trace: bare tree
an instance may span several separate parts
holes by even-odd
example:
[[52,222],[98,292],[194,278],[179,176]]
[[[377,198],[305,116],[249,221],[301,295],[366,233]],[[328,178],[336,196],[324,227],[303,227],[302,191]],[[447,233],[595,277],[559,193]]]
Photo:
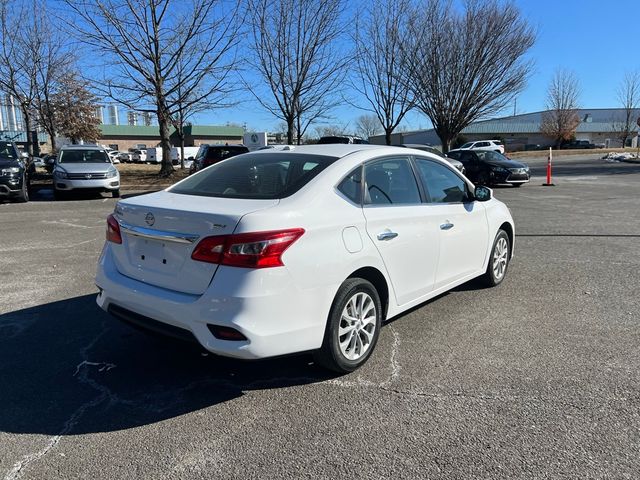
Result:
[[532,62],[524,57],[535,42],[535,32],[512,1],[500,2],[496,0],[470,0],[466,2],[464,13],[456,11],[452,2],[445,0],[423,0],[409,15],[409,34],[403,47],[404,59],[404,75],[413,93],[416,105],[431,121],[442,143],[443,151],[447,152],[453,139],[469,124],[503,110],[525,86],[532,69]]
[[341,124],[326,124],[320,125],[315,127],[315,132],[318,137],[331,136],[340,136],[349,135],[349,124],[350,123],[346,122]]
[[392,132],[401,122],[406,114],[413,106],[409,83],[402,78],[402,57],[401,50],[406,41],[406,25],[405,16],[410,4],[405,0],[374,0],[367,8],[356,26],[354,39],[356,47],[356,71],[351,83],[352,87],[364,97],[368,105],[362,108],[374,114],[385,133],[386,144],[390,145]]
[[[30,135],[34,124],[34,110],[38,84],[38,74],[43,38],[39,33],[41,26],[42,16],[29,11],[29,6],[27,2],[8,0],[1,0],[0,5],[0,32],[1,36],[0,61],[0,89],[11,97],[18,103],[22,116],[24,128],[27,134],[27,150],[29,154],[33,155],[33,146]],[[40,6],[35,0],[30,7],[36,11]]]
[[557,149],[565,141],[569,140],[575,136],[576,129],[580,122],[577,110],[579,106],[578,102],[580,93],[579,83],[574,73],[567,70],[559,69],[555,73],[548,87],[546,104],[547,110],[542,117],[541,128],[541,132],[545,135],[553,139]]
[[[377,115],[370,114],[368,115],[363,115],[358,117],[355,124],[356,129],[356,133],[363,138],[367,139],[370,137],[379,133],[382,127],[381,126],[379,118]],[[386,143],[390,146],[390,140]]]
[[[233,70],[233,52],[238,40],[237,6],[229,12],[224,11],[225,0],[103,0],[98,2],[91,0],[64,0],[69,9],[77,15],[73,20],[73,28],[79,38],[102,54],[105,65],[109,65],[109,75],[105,80],[108,96],[132,110],[156,113],[163,155],[160,174],[166,177],[173,172],[170,137],[171,122],[179,107],[192,106],[205,102],[211,107],[217,106],[214,98],[222,98],[227,91],[229,75]],[[178,75],[181,70],[189,75]]]
[[84,80],[75,72],[68,72],[59,81],[59,89],[52,95],[51,102],[54,113],[55,129],[60,135],[70,139],[73,144],[77,144],[81,140],[92,142],[97,141],[101,133],[99,126],[101,122],[96,115],[98,104],[96,95],[91,92],[88,82]]
[[300,142],[310,124],[327,117],[329,110],[335,106],[338,98],[336,94],[342,82],[349,57],[335,42],[343,36],[344,26],[341,17],[344,10],[343,0],[247,0],[247,10],[251,27],[253,58],[250,62],[266,84],[269,95],[264,95],[256,86],[249,86],[256,99],[268,112],[287,123],[287,143]]
[[632,137],[637,129],[636,121],[638,117],[640,105],[640,72],[635,71],[633,72],[627,72],[617,89],[616,93],[619,104],[622,108],[623,112],[622,118],[618,118],[613,121],[613,128],[621,142],[623,147],[625,147],[628,139]]

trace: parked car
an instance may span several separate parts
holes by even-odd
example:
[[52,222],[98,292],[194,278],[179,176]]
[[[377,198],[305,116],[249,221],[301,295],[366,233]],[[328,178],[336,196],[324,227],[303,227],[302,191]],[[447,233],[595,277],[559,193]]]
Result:
[[44,167],[47,172],[47,173],[51,174],[53,170],[55,163],[56,157],[58,157],[54,154],[48,154],[43,157],[44,163]]
[[190,174],[194,173],[207,167],[226,159],[249,152],[249,149],[243,145],[214,145],[202,144],[195,158],[192,162],[189,169]]
[[205,349],[223,355],[247,360],[313,350],[317,364],[341,372],[352,371],[364,363],[373,351],[383,322],[478,276],[490,287],[503,282],[513,251],[514,223],[507,207],[493,197],[490,188],[474,185],[442,158],[388,146],[314,145],[257,151],[220,162],[185,179],[163,191],[121,200],[107,220],[107,240],[97,266],[98,305],[113,316],[141,327],[200,342]]
[[30,182],[31,174],[27,162],[28,154],[19,152],[14,142],[7,141],[0,141],[0,199],[12,199],[21,202],[28,202],[29,198]]
[[451,150],[447,155],[460,161],[464,164],[466,175],[471,181],[478,185],[510,184],[517,187],[530,181],[530,168],[524,163],[512,160],[499,153],[491,151],[457,150]]
[[464,165],[459,161],[455,159],[448,157],[444,155],[437,149],[429,145],[417,144],[402,144],[397,146],[407,148],[411,148],[431,153],[445,160],[457,169],[463,174],[465,173]]
[[131,161],[134,163],[146,163],[147,161],[147,154],[146,150],[136,149],[131,149],[129,150]]
[[359,137],[351,136],[324,136],[319,139],[318,144],[369,144],[368,141]]
[[120,179],[119,172],[110,160],[105,149],[99,146],[91,145],[69,145],[61,149],[56,160],[53,172],[54,198],[60,199],[71,192],[78,191],[84,191],[109,192],[115,198],[120,197]]
[[574,140],[564,143],[559,147],[562,149],[595,149],[596,145],[592,143],[587,140]]
[[490,151],[494,151],[499,153],[504,154],[505,148],[501,141],[497,140],[483,140],[481,141],[467,142],[455,150],[473,150]]
[[118,154],[118,159],[123,163],[130,163],[131,161],[131,154],[127,152],[120,152],[119,156]]
[[119,164],[120,162],[119,156],[121,155],[121,152],[116,150],[107,150],[107,153],[111,161],[115,164]]
[[30,163],[35,167],[43,167],[45,166],[45,162],[43,158],[42,157],[34,156],[32,157],[31,158]]

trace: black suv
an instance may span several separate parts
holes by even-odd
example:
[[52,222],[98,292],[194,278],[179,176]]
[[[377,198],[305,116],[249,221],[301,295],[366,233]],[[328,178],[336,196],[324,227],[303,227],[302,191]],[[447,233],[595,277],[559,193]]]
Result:
[[249,149],[245,146],[241,145],[213,145],[203,144],[198,151],[195,158],[190,167],[190,174],[203,169],[218,162],[241,154],[248,153]]
[[9,198],[14,199],[20,202],[26,202],[29,200],[30,178],[29,166],[26,161],[21,155],[13,142],[5,141],[0,141],[0,199]]

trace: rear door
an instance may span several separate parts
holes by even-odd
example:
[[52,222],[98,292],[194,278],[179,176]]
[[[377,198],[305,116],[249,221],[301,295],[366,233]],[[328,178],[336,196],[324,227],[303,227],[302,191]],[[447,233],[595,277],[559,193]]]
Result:
[[395,291],[397,303],[401,305],[412,301],[426,294],[433,288],[439,253],[439,232],[435,219],[430,216],[428,206],[423,203],[414,172],[408,157],[396,157],[372,161],[364,166],[365,181],[364,206],[363,210],[366,220],[367,233],[377,249],[382,258]]
[[466,183],[453,169],[431,160],[416,158],[415,163],[419,178],[427,194],[431,214],[437,219],[439,235],[440,251],[437,267],[434,288],[438,289],[478,271],[482,268],[488,246],[488,225],[484,204],[473,200]]

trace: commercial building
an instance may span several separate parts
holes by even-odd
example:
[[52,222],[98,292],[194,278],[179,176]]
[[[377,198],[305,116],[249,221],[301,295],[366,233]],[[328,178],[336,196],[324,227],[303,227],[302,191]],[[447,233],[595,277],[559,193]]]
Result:
[[[555,141],[541,133],[541,126],[545,111],[537,112],[475,122],[464,129],[461,134],[467,141],[498,139],[503,141],[508,151],[522,150],[536,147],[543,148],[552,146]],[[608,148],[622,147],[622,143],[619,133],[625,117],[625,109],[578,109],[578,114],[580,121],[575,134],[576,140],[586,140],[595,144],[601,144]],[[440,140],[433,129],[408,132],[400,132],[392,135],[392,144],[423,144],[440,145]],[[376,144],[385,144],[385,135],[378,135],[370,138],[370,142]],[[640,115],[640,108],[632,114],[634,129],[637,133],[634,122]],[[638,139],[634,133],[627,146],[635,146]]]
[[[130,148],[150,148],[158,146],[160,142],[158,126],[101,124],[100,127],[102,134],[97,143],[122,151],[126,151]],[[221,126],[202,126],[190,125],[185,127],[185,146],[198,146],[202,144],[242,144],[244,132],[243,127]],[[178,147],[180,142],[174,128],[171,128],[170,139],[172,145]]]

